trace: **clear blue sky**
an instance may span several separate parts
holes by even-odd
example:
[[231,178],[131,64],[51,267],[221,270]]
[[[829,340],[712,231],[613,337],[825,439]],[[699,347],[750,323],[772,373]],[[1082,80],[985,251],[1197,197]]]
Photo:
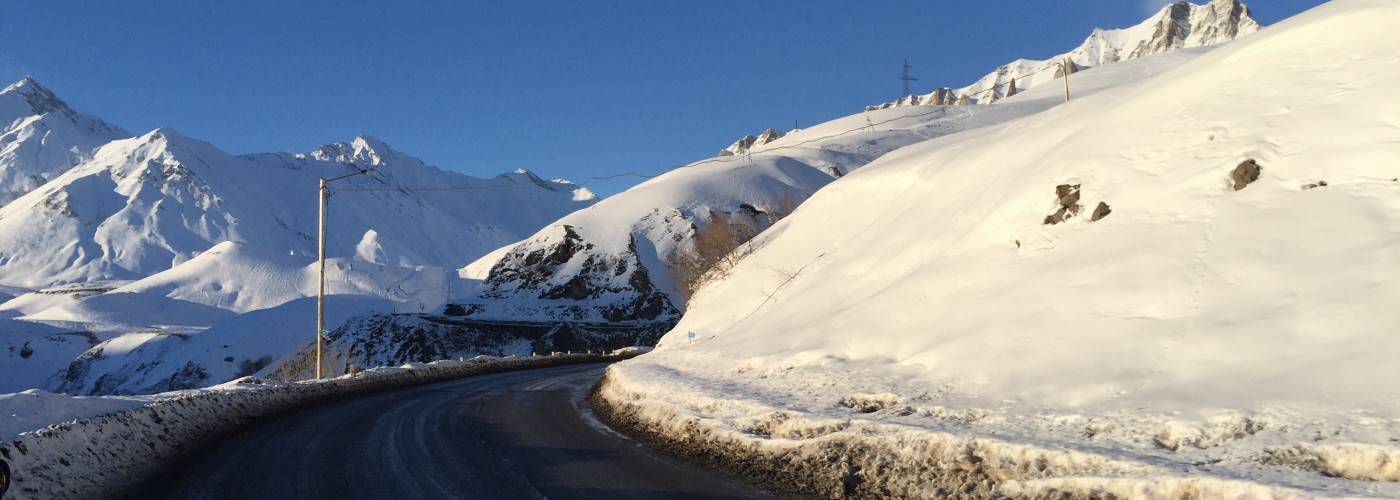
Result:
[[[0,79],[7,84],[30,74],[77,108],[141,133],[166,125],[235,153],[307,150],[367,133],[441,168],[484,177],[523,166],[548,178],[578,179],[622,171],[656,172],[710,156],[744,134],[821,123],[898,97],[901,59],[908,57],[920,92],[937,85],[961,86],[1018,57],[1043,58],[1074,48],[1094,27],[1117,28],[1135,24],[1166,2],[1154,0],[810,1],[464,1],[408,2],[246,0],[221,2],[147,1],[0,0]],[[1320,0],[1256,0],[1247,4],[1268,25],[1324,2]],[[600,194],[613,194],[637,180],[591,183]]]

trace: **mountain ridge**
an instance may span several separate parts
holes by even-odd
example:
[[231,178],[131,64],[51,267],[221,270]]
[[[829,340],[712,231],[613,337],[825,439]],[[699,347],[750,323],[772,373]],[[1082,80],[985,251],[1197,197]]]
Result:
[[1203,5],[1179,0],[1163,8],[1155,15],[1136,25],[1120,29],[1095,28],[1081,44],[1071,51],[1043,60],[1020,59],[999,67],[970,85],[958,89],[939,87],[929,94],[906,96],[896,101],[866,108],[870,110],[894,106],[927,105],[988,104],[1011,96],[1017,92],[1058,79],[1062,60],[1071,60],[1070,72],[1153,55],[1180,49],[1209,46],[1227,42],[1259,31],[1264,26],[1253,18],[1247,5],[1239,0],[1211,0]]

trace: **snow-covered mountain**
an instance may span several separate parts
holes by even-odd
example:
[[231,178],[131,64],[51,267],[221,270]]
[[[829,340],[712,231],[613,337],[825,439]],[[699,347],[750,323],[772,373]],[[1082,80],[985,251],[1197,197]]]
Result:
[[[1400,4],[1390,0],[1335,0],[1257,34],[1200,54],[1172,70],[1023,118],[902,148],[827,186],[767,233],[725,279],[699,291],[683,319],[652,354],[611,367],[612,398],[653,429],[784,457],[854,449],[845,482],[863,488],[852,495],[933,496],[932,491],[990,491],[992,496],[1388,498],[1400,495],[1400,365],[1393,361],[1400,348],[1400,130],[1400,39],[1392,35]],[[891,474],[885,464],[929,463],[940,474]],[[1103,67],[1156,63],[1161,56]]]
[[[544,181],[525,171],[481,180],[432,168],[371,138],[361,137],[351,142],[326,146],[310,154],[275,153],[233,157],[210,145],[166,128],[135,138],[111,142],[96,152],[93,157],[0,210],[0,285],[43,287],[56,283],[139,279],[182,264],[223,240],[243,242],[267,252],[311,258],[316,250],[317,218],[316,180],[373,168],[374,176],[357,176],[338,182],[329,208],[328,255],[353,256],[365,262],[401,266],[430,265],[459,267],[473,258],[535,230],[559,215],[592,204],[592,195],[568,183]],[[400,187],[463,188],[457,191],[404,192]]]
[[989,104],[1024,90],[1056,80],[1062,61],[1067,59],[1073,62],[1070,72],[1158,54],[1179,49],[1211,46],[1252,34],[1263,28],[1251,15],[1249,8],[1239,0],[1211,0],[1203,5],[1180,1],[1167,6],[1154,16],[1130,28],[1109,30],[1097,29],[1079,46],[1070,52],[1043,60],[1020,59],[1002,66],[971,85],[957,89],[941,87],[926,95],[909,96],[901,100],[871,108],[911,105]]
[[136,392],[219,382],[290,355],[311,339],[308,328],[287,328],[287,315],[305,311],[305,298],[316,294],[317,179],[374,170],[333,183],[328,216],[328,293],[348,295],[332,300],[332,328],[353,315],[427,310],[444,302],[462,281],[451,272],[492,250],[530,234],[562,215],[597,202],[589,191],[564,181],[547,181],[523,170],[485,180],[440,170],[368,136],[325,146],[306,154],[275,153],[232,156],[207,143],[164,128],[134,138],[98,119],[74,112],[49,91],[26,79],[0,93],[0,118],[14,117],[0,166],[26,193],[0,208],[0,347],[4,367],[25,373],[6,377],[0,392],[38,387],[82,393]]
[[[716,221],[741,225],[753,234],[763,230],[812,195],[841,176],[891,152],[932,138],[961,133],[1051,109],[1063,101],[1053,89],[1038,89],[987,107],[892,108],[857,114],[793,132],[763,144],[747,146],[748,156],[719,156],[679,168],[558,220],[524,241],[495,251],[462,270],[463,277],[480,281],[478,289],[458,300],[463,312],[472,318],[561,320],[590,322],[675,321],[685,306],[667,262],[695,250],[695,234]],[[1199,55],[1200,50],[1164,55],[1149,64],[1126,63],[1084,72],[1081,84],[1085,96],[1154,75]]]
[[53,179],[84,160],[89,159],[97,148],[113,140],[130,137],[129,133],[98,118],[75,111],[50,91],[28,77],[0,90],[0,207]]

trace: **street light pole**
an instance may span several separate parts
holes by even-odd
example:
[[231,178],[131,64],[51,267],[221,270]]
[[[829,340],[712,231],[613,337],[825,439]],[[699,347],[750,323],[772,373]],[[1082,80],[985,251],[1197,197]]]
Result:
[[318,272],[319,276],[317,302],[316,351],[316,366],[315,375],[318,380],[323,377],[323,341],[325,337],[325,321],[324,316],[326,237],[327,203],[329,194],[327,183],[360,174],[373,174],[373,170],[359,170],[356,172],[329,179],[321,178],[319,182],[318,194],[319,204]]

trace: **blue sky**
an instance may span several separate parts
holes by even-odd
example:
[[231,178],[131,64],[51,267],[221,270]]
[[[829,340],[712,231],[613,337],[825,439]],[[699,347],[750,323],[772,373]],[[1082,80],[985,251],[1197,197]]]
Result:
[[[235,153],[309,150],[366,133],[437,166],[481,177],[524,167],[548,178],[580,179],[622,171],[653,173],[710,156],[744,134],[822,123],[898,97],[901,59],[909,59],[919,92],[937,85],[960,87],[1014,58],[1044,58],[1073,48],[1095,27],[1115,28],[1133,25],[1167,2],[1156,0],[809,1],[801,2],[669,1],[556,1],[328,2],[245,1],[235,2],[107,2],[0,0],[0,79],[7,83],[31,75],[76,107],[140,133],[166,125]],[[1256,0],[1246,3],[1268,25],[1324,2],[1320,0]],[[613,194],[637,180],[590,183],[601,195]]]

